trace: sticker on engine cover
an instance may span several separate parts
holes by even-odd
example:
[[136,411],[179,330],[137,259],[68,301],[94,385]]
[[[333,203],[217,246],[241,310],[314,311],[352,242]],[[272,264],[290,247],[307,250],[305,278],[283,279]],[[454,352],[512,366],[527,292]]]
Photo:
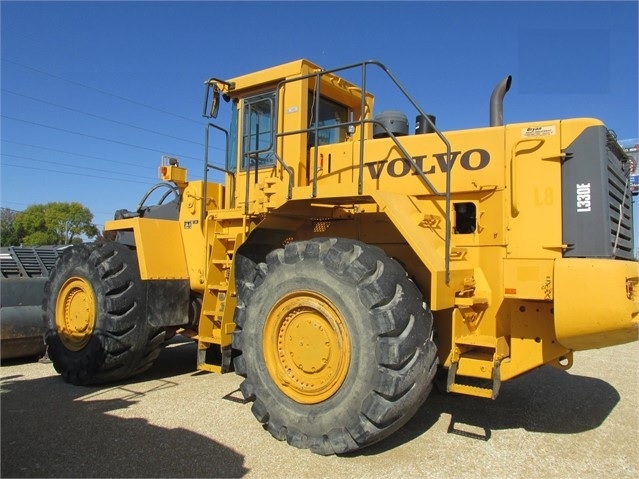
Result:
[[548,126],[542,126],[530,127],[522,128],[522,137],[534,137],[547,136],[551,136],[556,134],[556,129],[554,125]]

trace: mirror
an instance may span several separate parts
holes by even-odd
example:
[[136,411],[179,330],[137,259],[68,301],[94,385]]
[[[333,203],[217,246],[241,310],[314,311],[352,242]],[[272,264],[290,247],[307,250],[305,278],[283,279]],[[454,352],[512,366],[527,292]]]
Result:
[[219,90],[216,84],[213,87],[213,98],[209,115],[209,117],[214,118],[216,118],[218,114],[219,108],[220,91]]
[[[212,79],[205,83],[205,95],[202,116],[208,118],[216,118],[218,113],[219,105],[220,91],[216,83],[215,84]],[[213,96],[210,109],[207,114],[207,109],[209,98],[210,90],[213,90]]]

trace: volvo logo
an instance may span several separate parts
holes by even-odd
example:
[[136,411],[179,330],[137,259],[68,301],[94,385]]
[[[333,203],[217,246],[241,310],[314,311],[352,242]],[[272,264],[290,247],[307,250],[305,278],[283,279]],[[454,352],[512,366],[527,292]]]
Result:
[[[490,163],[490,156],[489,152],[483,149],[472,149],[464,152],[458,151],[451,151],[449,162],[446,153],[438,153],[430,156],[426,155],[413,157],[414,162],[424,174],[430,174],[438,172],[446,173],[453,168],[456,163],[462,168],[469,171],[479,170],[484,168]],[[415,175],[417,174],[408,160],[404,158],[396,158],[392,160],[382,160],[365,164],[369,172],[372,179],[379,179],[384,172],[393,178],[403,177],[411,173]]]

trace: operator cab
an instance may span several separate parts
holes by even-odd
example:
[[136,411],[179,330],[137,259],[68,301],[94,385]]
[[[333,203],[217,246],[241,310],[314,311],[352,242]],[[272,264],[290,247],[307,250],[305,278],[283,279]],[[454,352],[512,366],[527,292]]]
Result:
[[[204,116],[211,118],[217,115],[220,93],[232,103],[229,137],[225,170],[236,176],[252,175],[252,182],[258,183],[262,177],[273,178],[291,176],[295,186],[308,185],[312,178],[313,148],[345,142],[359,137],[358,126],[362,109],[366,118],[370,118],[373,102],[373,95],[367,94],[364,109],[362,103],[361,90],[343,79],[325,71],[307,60],[299,60],[227,81],[211,79],[206,82],[205,102],[211,97],[211,107],[204,106]],[[237,178],[237,184],[241,185],[243,181]]]

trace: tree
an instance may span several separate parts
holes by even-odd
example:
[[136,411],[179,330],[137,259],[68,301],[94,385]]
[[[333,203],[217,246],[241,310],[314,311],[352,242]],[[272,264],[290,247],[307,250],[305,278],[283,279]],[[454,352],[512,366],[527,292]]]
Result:
[[[81,235],[92,238],[99,234],[97,227],[91,223],[93,216],[89,209],[77,202],[66,203],[62,202],[53,202],[45,204],[37,204],[27,207],[24,211],[17,214],[12,224],[14,235],[11,244],[16,245],[22,244],[34,246],[48,244],[62,245],[82,242]],[[2,242],[4,246],[4,223],[2,233],[3,238]]]
[[89,237],[94,237],[98,235],[99,231],[97,227],[91,223],[93,216],[89,209],[77,202],[70,203],[49,203],[45,213],[45,222],[48,228],[52,230],[61,244],[71,244],[75,242],[80,242],[80,236],[83,234]]
[[6,208],[0,208],[0,246],[7,246],[14,245],[20,243],[20,233],[14,223],[19,212]]

